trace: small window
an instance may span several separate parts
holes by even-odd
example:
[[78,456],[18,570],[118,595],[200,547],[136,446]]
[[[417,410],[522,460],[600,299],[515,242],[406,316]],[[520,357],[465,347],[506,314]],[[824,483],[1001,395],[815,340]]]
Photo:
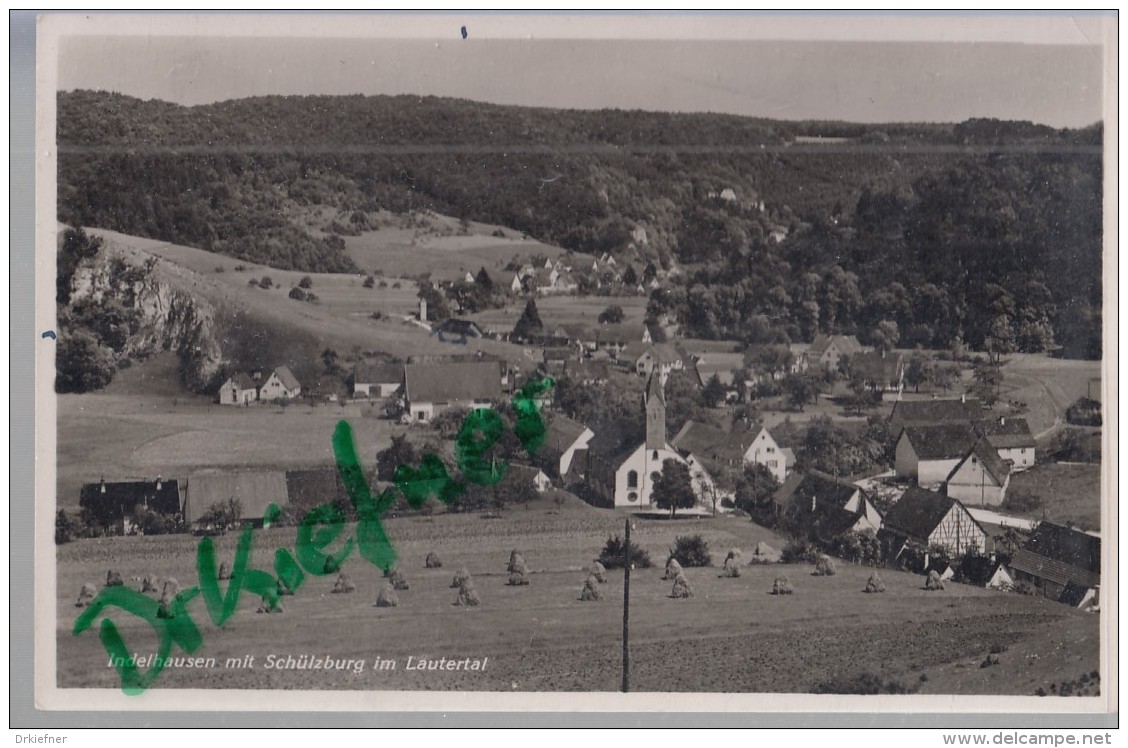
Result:
[[655,450],[652,453],[652,459],[656,461],[659,457],[658,452],[659,451]]
[[628,488],[638,488],[638,473],[632,470],[628,472],[627,479]]
[[774,460],[770,460],[766,465],[770,468],[774,468],[778,467],[778,461]]
[[425,415],[426,415],[424,411],[420,411],[417,413],[418,419],[419,421],[425,420]]
[[629,492],[627,497],[629,502],[636,502],[638,499],[638,493],[633,491]]

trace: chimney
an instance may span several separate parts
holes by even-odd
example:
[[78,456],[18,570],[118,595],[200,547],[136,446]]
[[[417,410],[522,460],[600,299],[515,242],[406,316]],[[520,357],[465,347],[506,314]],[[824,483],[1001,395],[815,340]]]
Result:
[[427,318],[427,303],[426,299],[421,298],[419,302],[419,321],[426,322]]

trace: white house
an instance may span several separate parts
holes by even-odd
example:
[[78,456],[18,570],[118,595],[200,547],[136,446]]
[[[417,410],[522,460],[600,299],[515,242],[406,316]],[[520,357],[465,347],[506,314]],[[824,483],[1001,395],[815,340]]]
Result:
[[1003,503],[1009,483],[1011,470],[1007,463],[1002,460],[986,438],[981,437],[949,474],[946,483],[946,494],[967,504],[983,506],[996,506]]
[[454,407],[473,409],[481,407],[491,407],[502,398],[502,384],[501,369],[496,361],[456,362],[409,364],[404,367],[405,406],[412,422],[425,423],[444,410]]
[[232,406],[245,405],[256,400],[258,395],[256,384],[248,374],[240,372],[233,375],[220,386],[218,393],[218,404]]
[[357,365],[351,377],[353,394],[381,398],[392,397],[403,383],[404,369],[404,364],[363,362]]
[[284,365],[276,368],[259,388],[259,400],[290,399],[301,395],[301,386],[289,367]]
[[945,549],[951,558],[956,558],[973,549],[981,554],[994,551],[991,537],[958,500],[949,496],[915,487],[910,487],[886,514],[879,535],[892,558],[898,556],[910,541],[925,549],[931,546],[938,546]]
[[895,473],[898,478],[913,480],[923,488],[936,488],[943,484],[956,466],[968,453],[976,438],[969,426],[958,424],[943,424],[932,426],[910,426],[903,429],[896,443],[895,456]]
[[587,449],[594,434],[591,429],[558,413],[547,425],[545,440],[537,454],[538,458],[551,462],[561,479],[568,483],[574,457],[577,451]]
[[1000,417],[996,419],[978,420],[974,426],[976,431],[984,437],[997,452],[999,457],[1010,465],[1012,472],[1019,472],[1034,466],[1036,454],[1036,443],[1027,421],[1023,418],[1014,418]]
[[[633,369],[640,376],[650,377],[655,372],[666,378],[674,370],[681,370],[685,367],[682,357],[672,345],[665,343],[659,343],[650,345],[633,360]],[[631,346],[627,346],[623,353],[633,352]]]

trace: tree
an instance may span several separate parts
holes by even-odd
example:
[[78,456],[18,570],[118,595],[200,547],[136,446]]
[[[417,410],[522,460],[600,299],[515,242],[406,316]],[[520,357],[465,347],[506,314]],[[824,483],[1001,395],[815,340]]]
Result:
[[313,282],[310,276],[306,275],[301,278],[299,282],[299,288],[304,289],[308,289],[312,288]]
[[303,301],[307,300],[307,295],[302,289],[298,287],[293,287],[290,291],[288,295],[290,299],[298,300]]
[[494,286],[493,282],[491,278],[484,267],[481,268],[475,277],[475,285],[481,288],[487,294],[492,293]]
[[814,399],[817,393],[817,387],[811,378],[805,375],[793,374],[786,377],[783,381],[783,388],[786,393],[789,405],[797,410],[802,411],[807,403]]
[[116,370],[111,351],[102,346],[92,333],[81,330],[68,330],[64,329],[58,339],[56,351],[56,372],[55,388],[58,393],[78,393],[101,389],[110,383]]
[[987,350],[992,361],[999,363],[1003,355],[1015,352],[1015,339],[1013,327],[1010,318],[1004,315],[999,315],[994,318],[990,324],[985,342]]
[[376,284],[375,279],[373,275],[368,275],[362,284],[364,288],[369,289],[373,288]]
[[905,382],[910,386],[914,387],[915,392],[919,392],[920,385],[929,379],[932,367],[929,360],[925,355],[918,351],[913,353],[910,357],[905,369]]
[[737,479],[734,494],[734,503],[736,507],[746,512],[758,520],[766,519],[770,515],[771,499],[775,492],[779,487],[779,483],[771,472],[765,465],[755,463],[746,466]]
[[610,305],[601,312],[598,317],[599,324],[618,324],[622,322],[624,318],[624,311],[619,305]]
[[706,383],[701,394],[706,406],[710,408],[714,408],[725,400],[727,392],[718,375],[714,373]]
[[899,339],[899,331],[896,322],[889,320],[881,320],[871,334],[871,338],[876,348],[881,352],[886,352],[890,350],[895,346]]
[[[419,282],[418,298],[426,302],[427,308],[427,320],[442,320],[450,317],[450,309],[446,298],[441,291],[434,286],[427,279]],[[399,286],[397,281],[393,288]]]
[[339,370],[339,354],[334,350],[326,347],[321,354],[321,359],[324,365],[326,372],[331,373],[337,373]]
[[406,435],[393,435],[389,447],[378,452],[376,457],[377,467],[377,479],[388,483],[394,480],[396,470],[400,465],[415,466],[420,462],[420,455],[412,442],[408,440]]
[[669,509],[671,518],[676,517],[676,510],[680,508],[685,509],[692,508],[696,503],[696,496],[693,491],[690,473],[688,465],[672,458],[668,458],[663,463],[662,470],[653,481],[652,490],[652,500],[659,509]]
[[526,342],[539,335],[543,332],[543,324],[539,316],[536,304],[535,299],[530,299],[527,303],[524,311],[521,317],[516,324],[513,331],[513,338],[518,342]]
[[632,287],[637,285],[638,281],[638,276],[633,266],[628,266],[623,275],[623,285]]

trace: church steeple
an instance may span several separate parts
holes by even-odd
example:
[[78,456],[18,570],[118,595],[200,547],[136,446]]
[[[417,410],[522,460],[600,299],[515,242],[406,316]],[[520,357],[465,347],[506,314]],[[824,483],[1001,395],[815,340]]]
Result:
[[664,449],[667,440],[666,429],[666,404],[664,394],[664,379],[656,368],[652,373],[648,381],[644,398],[644,406],[646,425],[646,449],[651,450]]

